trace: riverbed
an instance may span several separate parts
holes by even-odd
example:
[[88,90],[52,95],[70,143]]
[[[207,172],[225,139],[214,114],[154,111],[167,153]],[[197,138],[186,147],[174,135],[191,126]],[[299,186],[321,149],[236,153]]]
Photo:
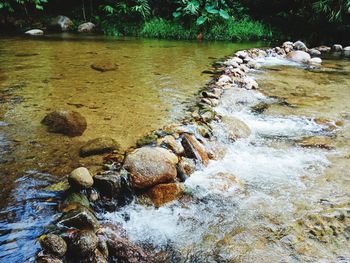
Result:
[[[36,239],[54,218],[58,195],[43,189],[57,181],[79,165],[100,165],[102,160],[80,159],[78,153],[79,147],[89,139],[106,136],[111,137],[118,141],[124,150],[133,145],[137,140],[149,132],[182,118],[188,106],[193,105],[197,93],[211,77],[202,71],[212,70],[211,64],[237,50],[261,46],[265,43],[245,43],[237,44],[221,42],[214,43],[183,41],[167,41],[121,38],[117,39],[104,37],[84,37],[66,34],[59,34],[36,38],[0,37],[0,209],[0,260],[8,262],[17,262],[32,261],[38,246]],[[77,111],[87,119],[88,126],[82,137],[71,138],[47,132],[46,128],[40,122],[45,115],[54,109],[65,109]],[[109,62],[118,65],[116,70],[102,73],[92,69],[90,64]]]

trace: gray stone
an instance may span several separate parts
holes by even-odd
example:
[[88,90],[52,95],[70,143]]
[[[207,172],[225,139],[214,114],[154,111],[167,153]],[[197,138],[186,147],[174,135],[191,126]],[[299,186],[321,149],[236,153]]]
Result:
[[90,188],[93,184],[94,182],[92,177],[88,169],[84,167],[80,167],[72,171],[68,178],[68,180],[70,184],[72,187],[85,188]]
[[311,58],[311,56],[307,53],[303,51],[292,51],[287,54],[287,58],[293,61],[301,63],[308,63]]
[[307,46],[301,41],[296,41],[294,44],[294,48],[297,50],[306,51],[308,50]]
[[78,32],[81,33],[90,33],[94,32],[96,25],[91,22],[87,22],[85,23],[84,23],[78,26]]
[[49,27],[50,27],[51,30],[65,32],[65,31],[69,31],[73,26],[73,22],[68,17],[60,15],[52,19]]
[[25,34],[35,36],[39,36],[44,34],[43,30],[37,29],[33,29],[26,31]]

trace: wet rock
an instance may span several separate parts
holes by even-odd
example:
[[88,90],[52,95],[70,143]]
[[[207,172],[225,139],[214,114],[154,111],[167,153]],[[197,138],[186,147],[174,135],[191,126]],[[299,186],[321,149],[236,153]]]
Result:
[[343,49],[342,45],[338,44],[334,44],[332,47],[332,50],[335,52],[341,52]]
[[312,57],[316,57],[321,56],[321,52],[318,50],[313,48],[313,49],[308,50],[308,52],[311,56]]
[[83,134],[87,127],[86,119],[79,113],[74,111],[66,110],[62,110],[56,111],[50,113],[42,120],[42,124],[47,125],[50,132],[61,133],[70,136],[79,136]]
[[68,228],[85,229],[90,229],[95,230],[99,228],[99,223],[96,217],[95,216],[88,208],[84,207],[79,207],[66,213],[58,220],[58,224],[62,226],[64,226]]
[[71,243],[69,247],[70,252],[73,254],[83,258],[87,258],[91,255],[93,255],[98,245],[99,240],[95,233],[93,231],[89,230],[81,230],[76,233],[74,237],[71,241]]
[[26,36],[27,35],[37,36],[44,35],[44,34],[43,30],[37,29],[32,29],[25,32]]
[[202,95],[204,98],[215,99],[219,99],[219,96],[217,94],[206,91],[204,91],[203,90]]
[[52,256],[62,257],[66,254],[67,250],[67,245],[65,241],[61,237],[54,234],[46,234],[48,235],[41,236],[39,240],[40,240],[40,244],[44,251],[49,254],[54,255]]
[[42,255],[44,256],[38,256],[36,260],[36,263],[64,263],[61,260],[52,256],[46,255]]
[[141,248],[130,241],[125,237],[121,236],[117,231],[112,230],[109,228],[105,228],[100,231],[106,238],[107,243],[110,256],[115,257],[123,262],[128,263],[149,263],[153,262],[151,259]]
[[59,182],[49,186],[45,187],[44,190],[49,191],[57,192],[64,191],[68,190],[70,186],[68,180],[65,179],[65,180]]
[[293,45],[296,50],[307,51],[308,48],[307,47],[302,41],[298,41],[293,44],[295,45]]
[[311,56],[307,53],[303,51],[292,51],[287,54],[287,58],[293,61],[301,63],[308,63],[311,58]]
[[104,236],[98,235],[99,240],[98,243],[97,248],[100,252],[105,258],[108,258],[109,255],[108,246]]
[[215,112],[212,110],[209,110],[205,111],[201,113],[200,112],[200,116],[203,121],[208,123],[209,122],[213,120],[216,116]]
[[188,176],[190,176],[196,169],[196,164],[194,160],[189,158],[183,157],[179,163],[179,165],[182,170]]
[[57,31],[63,32],[68,31],[72,28],[74,24],[73,23],[68,17],[60,15],[56,17],[51,20],[49,28],[52,30]]
[[95,251],[86,258],[85,258],[79,263],[108,263],[108,261],[106,257],[97,249],[95,249]]
[[115,63],[111,62],[96,62],[91,65],[91,68],[97,71],[102,72],[113,71],[117,69],[117,65]]
[[219,84],[226,84],[232,82],[232,80],[230,76],[226,75],[223,75],[219,78],[218,83]]
[[288,48],[289,50],[293,50],[294,46],[293,42],[289,41],[287,41],[282,44],[282,48],[286,48],[284,49]]
[[184,149],[180,142],[175,139],[172,135],[168,135],[164,137],[157,140],[157,145],[164,145],[166,146],[174,152],[175,154],[180,155],[184,152]]
[[185,150],[184,155],[185,153],[185,158],[186,157],[199,160],[201,162],[205,165],[207,165],[209,161],[209,157],[207,152],[203,144],[202,144],[196,139],[194,135],[186,134],[185,134],[182,139],[182,144]]
[[261,65],[257,62],[253,60],[252,60],[248,62],[247,65],[249,68],[256,69],[260,69],[261,67]]
[[87,23],[84,23],[78,26],[78,32],[81,33],[90,33],[94,32],[96,25],[94,23],[90,22],[85,22]]
[[159,184],[151,188],[147,193],[156,207],[160,207],[162,205],[175,200],[179,198],[183,195],[185,189],[183,184],[181,183],[169,183],[167,184]]
[[98,138],[90,140],[84,145],[81,147],[80,152],[80,156],[84,157],[92,155],[96,155],[101,154],[112,152],[120,149],[120,147],[119,143],[114,140],[114,139],[106,137],[101,137],[103,138]]
[[319,50],[321,52],[327,53],[328,52],[332,49],[331,48],[327,46],[320,46],[315,49]]
[[269,105],[269,104],[261,102],[262,103],[259,103],[252,107],[251,110],[252,112],[261,114],[262,113],[266,110],[268,109]]
[[90,188],[93,184],[94,182],[89,170],[84,167],[80,167],[72,171],[68,178],[68,180],[71,186],[73,187],[82,188],[86,188],[84,189]]
[[116,198],[120,196],[122,192],[122,179],[120,175],[118,174],[100,174],[95,176],[94,177],[94,186],[101,194],[110,198]]
[[237,118],[225,116],[225,117],[222,118],[222,122],[227,126],[228,130],[229,138],[233,140],[236,140],[242,138],[246,138],[250,136],[251,132],[250,128],[245,123],[238,119]]
[[68,191],[68,192],[64,198],[63,201],[63,203],[60,208],[63,212],[67,212],[80,206],[83,206],[88,208],[90,207],[90,203],[87,197],[83,194],[79,192],[72,191]]
[[312,137],[307,137],[298,142],[299,145],[303,147],[313,147],[329,149],[334,148],[334,144],[332,140],[332,138],[323,136],[310,136]]
[[316,65],[320,65],[322,63],[322,59],[321,58],[315,57],[316,58],[311,58],[309,62],[311,64]]
[[320,125],[322,125],[324,126],[326,131],[332,131],[336,130],[339,126],[342,126],[342,122],[339,120],[334,122],[330,120],[323,118],[318,118],[314,119],[314,122]]
[[165,183],[174,181],[177,175],[175,166],[178,162],[178,158],[176,155],[165,149],[160,147],[143,147],[136,150],[127,156],[125,162],[124,167],[130,174],[131,181],[133,186],[140,189],[147,188],[155,185],[161,183]]
[[241,59],[244,59],[248,57],[248,52],[246,51],[239,51],[234,54]]
[[344,48],[343,51],[345,56],[350,56],[350,46],[348,46]]
[[245,88],[249,90],[256,89],[260,88],[259,87],[258,83],[253,79],[251,78],[246,77],[248,78],[245,78]]

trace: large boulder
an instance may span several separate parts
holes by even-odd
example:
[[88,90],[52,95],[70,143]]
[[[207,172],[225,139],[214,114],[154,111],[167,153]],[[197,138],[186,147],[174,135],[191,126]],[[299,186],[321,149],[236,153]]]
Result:
[[157,184],[161,183],[165,183],[174,181],[177,175],[176,169],[176,165],[178,162],[178,158],[176,155],[165,149],[160,147],[143,147],[136,150],[127,156],[124,164],[124,168],[129,172],[133,187],[141,189],[151,187]]
[[300,63],[308,63],[311,58],[311,56],[307,53],[303,51],[299,51],[300,50],[296,51],[292,51],[287,54],[287,58],[293,61]]
[[106,137],[101,137],[103,138],[98,138],[90,140],[84,145],[81,147],[80,152],[80,156],[84,157],[92,155],[96,155],[101,154],[112,152],[116,150],[120,149],[120,146],[114,139]]
[[67,245],[65,241],[61,237],[54,234],[46,234],[48,235],[41,236],[39,240],[40,240],[40,244],[44,251],[49,254],[59,257],[63,257],[67,251]]
[[242,121],[234,117],[227,117],[227,116],[222,118],[222,121],[226,126],[228,130],[228,134],[230,139],[235,140],[242,138],[246,138],[250,136],[251,132],[249,126]]
[[81,33],[90,33],[94,32],[96,25],[91,22],[87,22],[85,23],[84,23],[78,26],[78,32]]
[[94,181],[88,169],[84,167],[80,167],[72,171],[68,178],[68,180],[71,186],[74,187],[78,188],[87,189],[91,187],[93,185]]
[[156,207],[160,207],[162,205],[175,200],[182,196],[185,189],[183,184],[181,183],[169,183],[167,184],[159,184],[151,188],[148,192],[148,194],[151,199],[155,205]]
[[185,134],[182,139],[182,144],[185,150],[184,155],[185,153],[185,158],[186,157],[199,160],[201,162],[205,165],[207,165],[209,161],[209,156],[204,145],[198,141],[194,135],[189,134]]
[[37,36],[42,35],[44,34],[43,30],[37,29],[32,29],[25,32],[26,36],[27,35]]
[[72,20],[65,16],[60,15],[52,19],[50,23],[49,28],[54,31],[64,32],[68,31],[72,28],[74,24],[73,24]]
[[74,111],[66,110],[60,110],[52,112],[45,116],[41,123],[47,126],[50,132],[61,133],[70,136],[79,136],[83,134],[87,127],[87,123],[85,118],[79,113]]

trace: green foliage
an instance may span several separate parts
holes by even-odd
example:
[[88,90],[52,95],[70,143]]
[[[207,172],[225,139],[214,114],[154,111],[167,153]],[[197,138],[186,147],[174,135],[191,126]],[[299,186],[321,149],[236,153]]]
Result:
[[47,0],[4,0],[0,1],[0,10],[5,10],[13,13],[14,12],[20,8],[25,7],[23,8],[30,7],[34,7],[38,10],[42,10],[44,9],[43,4],[47,3],[49,1]]
[[188,29],[184,28],[181,24],[173,22],[167,21],[161,18],[156,18],[149,21],[145,22],[141,31],[141,36],[151,38],[175,39],[195,39],[197,34],[196,35],[197,29],[193,29]]
[[178,0],[174,2],[179,5],[173,13],[173,17],[176,18],[188,19],[191,21],[195,19],[196,24],[199,25],[207,24],[211,22],[220,18],[223,19],[229,19],[230,17],[228,11],[228,7],[225,0],[216,1],[212,0]]
[[209,28],[205,33],[205,37],[212,40],[228,40],[243,41],[265,39],[271,39],[273,35],[272,34],[272,30],[267,27],[260,22],[254,21],[248,18],[245,18],[241,20],[237,20],[231,19],[227,20],[223,23],[218,23]]
[[350,0],[320,0],[313,3],[313,8],[317,13],[326,15],[330,21],[342,22],[343,18],[345,15],[350,13]]

